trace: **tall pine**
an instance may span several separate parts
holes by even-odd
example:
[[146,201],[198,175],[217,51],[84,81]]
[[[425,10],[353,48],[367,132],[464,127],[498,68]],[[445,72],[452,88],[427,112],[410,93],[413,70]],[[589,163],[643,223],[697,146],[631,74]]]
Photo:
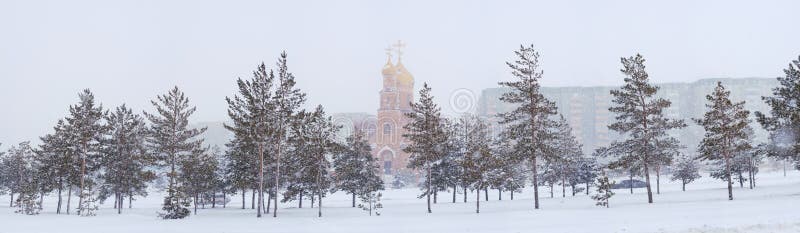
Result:
[[616,156],[609,165],[610,168],[624,168],[629,169],[641,167],[645,180],[647,192],[648,203],[653,203],[650,174],[650,170],[659,166],[664,162],[666,154],[664,151],[670,149],[661,145],[666,141],[672,141],[667,134],[669,130],[682,128],[686,126],[683,120],[679,120],[667,118],[662,112],[672,104],[669,100],[655,97],[659,88],[651,84],[644,64],[645,59],[638,53],[635,57],[621,58],[622,67],[621,71],[625,76],[625,84],[619,89],[610,92],[614,98],[612,101],[614,105],[608,110],[615,114],[616,121],[607,127],[612,130],[622,135],[622,139],[611,143],[606,153]]
[[439,106],[435,104],[431,92],[431,88],[425,82],[419,93],[420,95],[418,102],[411,103],[411,107],[412,111],[404,114],[410,121],[404,128],[407,133],[403,135],[410,143],[403,151],[410,154],[408,167],[414,169],[423,170],[426,184],[421,187],[423,193],[420,197],[425,196],[427,199],[427,212],[431,214],[431,196],[434,192],[432,181],[432,171],[434,166],[438,163],[445,152],[447,140]]
[[146,118],[150,121],[149,135],[146,139],[151,151],[155,155],[159,165],[167,167],[169,172],[167,174],[169,181],[167,189],[167,194],[162,205],[163,212],[158,214],[162,219],[180,219],[188,216],[190,200],[186,193],[186,188],[183,183],[178,182],[181,163],[189,156],[197,155],[202,146],[203,140],[196,137],[206,131],[206,128],[193,129],[189,128],[188,118],[196,111],[195,107],[189,105],[189,99],[176,86],[166,94],[158,96],[156,100],[152,100],[151,104],[156,108],[154,113],[145,113]]
[[531,168],[531,176],[533,180],[534,196],[534,208],[539,209],[538,172],[538,161],[543,159],[547,161],[555,160],[549,156],[553,153],[547,153],[548,143],[547,139],[551,136],[548,129],[553,123],[550,117],[557,113],[555,103],[544,97],[540,90],[540,82],[543,72],[540,68],[539,59],[539,53],[531,46],[526,47],[521,45],[519,50],[515,51],[516,61],[506,63],[512,71],[515,81],[498,83],[502,86],[509,87],[510,91],[505,93],[500,97],[501,101],[511,104],[517,107],[509,112],[498,114],[501,118],[500,123],[505,125],[507,138],[516,142],[514,148],[519,162],[528,162]]
[[705,129],[705,135],[698,147],[698,151],[701,159],[716,161],[721,161],[724,168],[723,178],[727,179],[728,195],[728,200],[733,200],[732,187],[732,168],[734,165],[734,157],[739,153],[750,149],[750,145],[747,141],[747,132],[749,111],[744,109],[745,102],[733,102],[730,98],[730,91],[726,90],[722,83],[718,82],[716,87],[712,93],[706,96],[708,103],[706,104],[707,110],[702,119],[695,119],[695,122]]

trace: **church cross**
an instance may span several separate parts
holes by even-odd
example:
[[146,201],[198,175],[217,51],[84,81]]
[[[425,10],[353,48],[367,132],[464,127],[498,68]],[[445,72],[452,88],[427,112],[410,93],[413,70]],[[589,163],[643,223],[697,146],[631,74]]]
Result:
[[398,40],[396,44],[392,45],[392,46],[396,48],[398,57],[398,63],[401,60],[403,53],[402,49],[407,45],[400,40]]

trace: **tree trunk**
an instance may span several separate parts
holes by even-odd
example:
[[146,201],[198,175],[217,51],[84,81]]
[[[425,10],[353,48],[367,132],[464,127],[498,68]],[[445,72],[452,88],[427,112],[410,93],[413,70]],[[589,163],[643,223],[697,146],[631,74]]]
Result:
[[562,185],[561,183],[562,189],[562,198],[566,197],[565,196],[565,189],[566,185],[565,180],[565,176],[562,176]]
[[510,193],[510,200],[512,200],[513,202],[514,198],[514,190],[511,190]]
[[129,202],[129,209],[133,208],[132,207],[132,193],[129,193],[129,200],[128,198]]
[[223,201],[223,208],[226,208],[227,199],[226,194],[224,188],[221,193],[222,193]]
[[682,181],[682,191],[685,191],[686,182],[684,181]]
[[538,183],[538,178],[536,161],[536,157],[534,156],[532,160],[533,174],[534,195],[534,207],[535,209],[539,209],[539,202]]
[[9,207],[13,207],[14,197],[14,193],[12,192],[10,192],[10,203]]
[[456,185],[453,185],[453,190],[452,203],[455,203],[456,201],[456,195],[457,189]]
[[[278,137],[279,139],[277,143],[276,164],[275,174],[274,195],[273,217],[276,218],[277,216],[277,207],[279,202],[277,201],[280,186],[279,179],[281,173],[280,172],[280,164],[282,149],[281,140],[283,139],[283,135],[279,132]],[[283,121],[283,119],[280,120]]]
[[58,196],[57,210],[56,213],[59,214],[61,213],[62,201],[62,187],[60,184],[57,190]]
[[655,168],[656,176],[656,186],[657,194],[660,194],[660,165],[657,164]]
[[316,202],[315,197],[316,199],[315,195],[312,194],[311,197],[311,208],[314,208],[315,202]]
[[464,203],[467,203],[467,194],[468,192],[467,187],[462,188],[464,189],[463,197],[464,201]]
[[216,192],[214,191],[213,190],[211,195],[212,199],[212,207],[210,208],[215,208],[216,202]]
[[242,195],[241,193],[242,201],[242,208],[240,209],[246,209],[246,205],[245,200],[246,202],[245,195],[245,191],[246,193],[245,189],[242,189]]
[[426,194],[427,198],[427,209],[428,213],[432,213],[431,208],[431,199],[430,195],[431,189],[431,173],[430,164],[427,169],[427,190]]
[[498,188],[498,200],[502,200],[502,189]]
[[480,189],[476,189],[478,190],[476,193],[476,213],[479,213],[480,207]]
[[255,189],[254,189],[251,195],[251,209],[255,209],[256,199],[255,200],[256,194],[257,193]]
[[586,182],[586,193],[587,197],[589,195],[590,183],[588,182]]
[[71,198],[72,194],[72,184],[70,184],[68,188],[68,195],[66,209],[66,214],[69,215],[70,213]]
[[86,156],[85,149],[82,157],[81,160],[81,165],[80,176],[81,174],[80,181],[80,188],[79,203],[78,214],[80,215],[82,211],[82,203],[84,195],[83,195],[85,187],[85,178],[86,160]]
[[633,174],[631,171],[630,175],[629,180],[630,193],[633,194]]
[[728,188],[729,200],[733,200],[732,191],[732,176],[731,172],[730,159],[728,154],[725,154],[726,171],[728,176],[727,175],[728,181]]
[[121,214],[121,210],[123,207],[124,196],[122,194],[118,195],[119,197],[119,201],[118,214]]
[[433,199],[433,203],[436,204],[438,199],[438,191],[434,191]]
[[273,196],[272,192],[268,191],[267,194],[268,195],[267,202],[267,206],[266,213],[270,213],[270,209],[269,209],[273,203],[272,202],[272,194]]
[[487,201],[489,200],[488,198],[488,187],[485,187],[484,189],[485,197],[485,201],[489,202]]
[[298,208],[302,208],[303,197],[303,193],[302,190],[299,194],[299,201]]
[[356,207],[356,194],[354,193],[352,193],[352,207]]
[[648,160],[646,158],[644,163],[644,173],[646,182],[646,186],[648,199],[648,203],[653,203],[652,193],[650,179],[649,173],[649,169],[647,163]]
[[198,214],[197,213],[197,205],[198,195],[199,194],[195,193],[194,198],[194,215]]
[[259,141],[259,179],[258,192],[259,198],[258,203],[257,218],[260,218],[262,215],[263,197],[264,171],[263,143]]
[[551,193],[551,198],[554,198],[554,184],[550,183],[549,185],[550,195]]
[[318,217],[322,217],[322,210],[321,212],[322,204],[322,192],[320,189],[318,192]]

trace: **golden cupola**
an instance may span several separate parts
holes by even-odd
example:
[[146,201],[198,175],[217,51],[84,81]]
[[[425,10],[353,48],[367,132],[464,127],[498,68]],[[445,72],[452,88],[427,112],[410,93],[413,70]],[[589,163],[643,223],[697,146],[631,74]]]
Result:
[[396,71],[396,69],[394,65],[392,64],[391,57],[387,60],[387,62],[384,66],[382,72],[383,75],[394,75]]
[[401,61],[398,61],[398,63],[396,67],[397,73],[397,81],[399,85],[406,86],[413,86],[414,82],[414,80],[413,76],[403,65]]

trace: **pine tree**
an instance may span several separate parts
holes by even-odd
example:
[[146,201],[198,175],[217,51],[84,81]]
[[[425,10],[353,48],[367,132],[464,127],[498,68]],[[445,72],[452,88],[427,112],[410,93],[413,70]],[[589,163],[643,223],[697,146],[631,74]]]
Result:
[[439,107],[434,103],[430,87],[425,82],[421,91],[420,89],[420,99],[416,102],[411,104],[412,111],[404,114],[410,121],[404,128],[407,133],[403,135],[410,143],[403,151],[410,154],[408,167],[414,169],[422,169],[425,173],[426,184],[421,187],[423,193],[420,198],[424,196],[427,198],[427,212],[431,214],[431,195],[434,193],[432,181],[432,171],[434,166],[439,163],[446,150],[447,139]]
[[780,85],[772,89],[774,96],[766,96],[761,98],[770,106],[769,115],[761,112],[755,112],[756,119],[764,128],[770,132],[770,144],[768,152],[768,156],[777,158],[784,161],[793,160],[796,169],[800,170],[800,135],[800,103],[800,57],[790,63],[788,68],[784,70],[785,76],[776,78]]
[[669,130],[682,128],[686,126],[683,120],[669,119],[663,115],[663,110],[672,105],[669,100],[654,97],[659,88],[650,84],[648,75],[644,66],[645,59],[638,53],[635,57],[621,58],[622,67],[621,72],[627,76],[624,80],[625,84],[620,89],[609,92],[615,98],[611,101],[616,105],[609,108],[610,112],[615,113],[616,122],[610,124],[608,128],[622,135],[624,140],[613,142],[601,155],[612,155],[616,158],[609,165],[610,169],[621,168],[631,169],[640,167],[644,175],[647,190],[648,204],[653,202],[650,178],[650,169],[659,167],[667,158],[669,147],[663,146],[664,142],[671,142],[667,134]]
[[578,160],[577,169],[575,176],[574,174],[575,183],[580,183],[585,184],[586,195],[589,195],[589,191],[591,184],[593,184],[598,175],[597,173],[599,168],[596,160],[592,158],[587,158],[585,157]]
[[673,167],[672,170],[673,173],[671,179],[673,181],[680,180],[682,184],[682,190],[685,191],[686,185],[701,177],[699,173],[699,168],[696,160],[687,156],[688,157],[683,157],[678,160]]
[[[79,174],[78,174],[80,165],[77,161],[75,152],[67,123],[63,120],[59,120],[52,133],[39,138],[42,142],[37,151],[38,157],[41,163],[40,174],[43,183],[48,185],[51,190],[53,189],[57,191],[58,199],[56,209],[57,214],[61,213],[63,201],[62,190],[73,184],[78,180]],[[69,208],[66,212],[69,213]]]
[[[245,171],[256,170],[257,180],[255,185],[258,190],[258,202],[257,217],[261,217],[263,209],[265,174],[264,167],[268,162],[266,157],[265,151],[271,149],[266,144],[269,140],[270,134],[273,130],[270,122],[275,106],[273,98],[273,88],[274,74],[270,71],[269,73],[263,62],[253,73],[252,79],[247,80],[237,79],[237,85],[240,93],[232,98],[225,98],[229,106],[228,114],[234,123],[231,125],[224,125],[228,130],[232,131],[237,139],[241,144],[239,149],[251,148],[255,147],[258,153],[242,152],[241,156],[252,157],[252,161],[241,161],[241,165],[250,164],[256,167],[251,168],[245,168]],[[249,186],[249,184],[243,186]]]
[[[102,109],[102,105],[96,105],[93,94],[90,90],[86,89],[78,95],[80,100],[78,104],[70,106],[69,110],[70,114],[66,119],[69,124],[69,130],[73,145],[71,147],[75,149],[75,154],[79,155],[80,166],[79,173],[79,185],[80,189],[78,214],[82,216],[93,216],[92,211],[97,209],[95,201],[96,187],[97,170],[100,168],[101,144],[102,137],[105,134],[106,128],[103,122],[104,117],[107,113]],[[87,203],[83,203],[86,198],[92,199]],[[89,214],[84,212],[89,210]]]
[[[36,154],[28,141],[19,144],[8,149],[8,155],[2,158],[2,165],[3,177],[8,181],[7,185],[12,194],[12,201],[17,207],[16,213],[31,215],[37,215],[42,208],[41,204],[39,200],[41,195],[40,184],[41,180],[37,173],[40,166],[36,158]],[[13,192],[18,194],[16,200],[13,199]]]
[[273,128],[271,129],[271,139],[274,149],[274,157],[273,159],[275,167],[273,173],[275,177],[274,187],[276,195],[274,197],[275,204],[273,207],[273,217],[277,217],[277,202],[278,204],[277,194],[280,187],[280,178],[282,174],[280,170],[281,166],[281,157],[284,152],[291,128],[299,118],[298,115],[298,110],[305,101],[305,94],[299,89],[295,87],[294,75],[288,71],[287,54],[283,51],[277,63],[277,85],[273,97],[274,110],[268,119],[270,119],[270,124]]
[[464,171],[463,176],[465,176],[466,183],[471,189],[476,190],[476,213],[480,213],[480,191],[488,188],[491,184],[491,180],[490,176],[492,171],[497,167],[497,162],[496,158],[493,154],[492,147],[493,142],[489,129],[488,123],[477,117],[472,117],[472,119],[467,119],[465,125],[468,129],[467,135],[465,143],[466,149],[466,153],[463,161]]
[[147,130],[144,119],[123,104],[112,113],[105,116],[108,130],[106,137],[102,142],[103,150],[101,162],[105,171],[100,177],[102,181],[100,200],[104,200],[111,196],[114,196],[118,214],[122,212],[124,196],[128,196],[129,200],[135,195],[147,196],[147,183],[155,179],[155,173],[146,169],[154,162],[148,154],[145,141],[147,134]]
[[705,129],[705,135],[698,147],[700,158],[704,160],[721,161],[725,169],[723,177],[728,181],[728,199],[733,201],[732,186],[732,167],[735,165],[733,159],[736,154],[750,149],[751,147],[747,141],[747,135],[746,131],[749,121],[748,116],[750,112],[744,109],[744,101],[735,103],[730,100],[730,93],[719,81],[717,86],[712,93],[705,97],[709,102],[706,106],[708,110],[702,119],[695,119],[696,123]]
[[333,158],[333,163],[336,183],[334,191],[341,190],[352,196],[352,207],[356,207],[356,196],[367,196],[367,200],[373,200],[371,196],[376,192],[384,189],[383,181],[379,175],[379,166],[376,160],[371,153],[372,150],[362,131],[357,128],[354,133],[347,137],[345,148],[338,153]]
[[569,185],[573,187],[573,195],[575,194],[574,187],[575,177],[578,171],[578,166],[582,156],[582,145],[580,144],[572,133],[572,130],[563,115],[559,115],[558,119],[551,129],[551,133],[552,137],[549,139],[550,143],[548,143],[552,149],[546,152],[552,154],[548,157],[557,158],[557,159],[553,161],[553,166],[562,186],[562,197],[565,197],[566,186]]
[[[286,178],[290,188],[287,191],[295,190],[301,192],[308,191],[312,197],[316,197],[318,212],[318,217],[322,217],[322,199],[330,188],[332,181],[328,173],[331,166],[327,156],[342,150],[340,145],[335,140],[335,136],[341,126],[334,124],[332,118],[326,115],[322,106],[318,106],[313,112],[300,114],[301,121],[297,121],[290,134],[290,142],[287,152],[294,151],[301,153],[286,153],[294,155],[286,159],[292,159],[292,166],[288,166],[287,172],[291,174],[295,174],[293,178]],[[285,194],[284,197],[294,197],[295,193]]]
[[199,199],[205,194],[213,191],[214,189],[215,174],[218,164],[216,158],[204,148],[193,151],[195,152],[181,161],[179,183],[183,184],[183,187],[188,196],[193,199],[194,207],[194,213],[196,216],[199,202],[205,203],[207,201]]
[[167,194],[164,200],[162,208],[163,212],[158,215],[164,219],[179,219],[187,217],[190,213],[188,209],[190,203],[189,198],[186,194],[186,188],[182,183],[178,182],[181,163],[191,156],[201,154],[204,149],[202,146],[203,140],[195,138],[204,132],[207,128],[192,129],[188,128],[188,118],[195,112],[196,108],[189,105],[189,100],[176,86],[166,94],[157,97],[157,99],[150,102],[156,109],[156,113],[151,114],[145,112],[145,116],[151,123],[149,130],[149,136],[146,140],[149,146],[149,150],[155,155],[159,165],[168,167],[169,171],[167,175],[169,179]]
[[381,212],[378,210],[383,208],[383,206],[381,202],[382,194],[383,193],[377,192],[371,192],[369,193],[361,196],[361,201],[362,203],[358,205],[358,207],[365,211],[369,212],[369,214],[371,217],[374,211],[376,215],[376,216],[380,216]]
[[604,174],[597,179],[597,189],[596,194],[592,196],[592,199],[596,200],[596,206],[604,206],[608,208],[610,207],[609,202],[610,198],[615,194],[612,189],[615,183],[612,181],[610,182],[608,177]]
[[528,47],[522,46],[515,52],[517,59],[513,62],[506,62],[512,71],[512,75],[518,80],[510,82],[499,82],[500,85],[512,89],[501,96],[500,100],[518,107],[509,112],[498,114],[501,119],[500,123],[505,125],[507,138],[517,142],[513,147],[516,151],[517,161],[529,163],[532,169],[532,175],[534,190],[534,208],[539,209],[538,174],[538,160],[542,159],[546,161],[555,160],[545,151],[548,147],[547,142],[550,133],[547,129],[553,124],[550,117],[557,113],[555,103],[545,98],[541,93],[539,81],[544,73],[540,70],[539,55],[532,45]]

